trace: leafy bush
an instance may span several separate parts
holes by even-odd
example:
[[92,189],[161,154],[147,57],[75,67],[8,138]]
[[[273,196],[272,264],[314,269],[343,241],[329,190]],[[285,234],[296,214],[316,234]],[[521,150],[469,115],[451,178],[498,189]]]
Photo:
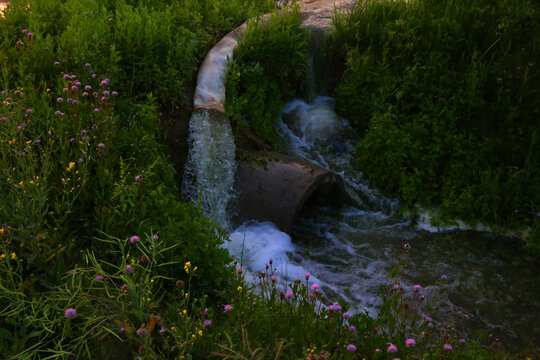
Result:
[[262,140],[274,145],[279,145],[281,140],[276,128],[277,119],[285,101],[290,99],[297,94],[305,77],[305,69],[307,58],[307,36],[304,30],[300,29],[301,22],[298,11],[298,7],[290,7],[280,13],[276,13],[267,18],[260,18],[248,23],[244,38],[240,40],[237,48],[234,53],[234,60],[229,63],[226,82],[226,107],[228,116],[236,126],[243,126],[248,125]]
[[[210,275],[201,277],[196,291],[222,296],[219,289],[229,278],[227,267],[230,260],[227,251],[219,247],[225,238],[223,232],[201,214],[201,210],[180,201],[173,170],[161,141],[164,137],[160,116],[163,111],[170,114],[176,107],[186,105],[191,92],[198,64],[215,37],[226,32],[252,14],[266,10],[273,5],[270,1],[232,1],[225,4],[218,0],[177,2],[161,1],[67,1],[37,0],[29,2],[13,0],[0,20],[0,63],[2,67],[0,101],[0,237],[24,259],[24,279],[34,291],[53,288],[63,275],[82,261],[82,249],[93,248],[109,260],[115,256],[108,248],[93,243],[93,237],[106,235],[126,239],[137,233],[154,231],[164,243],[177,249],[169,260],[173,264],[183,263],[188,256]],[[176,279],[177,268],[171,266],[162,268],[161,276]]]
[[334,40],[346,58],[346,71],[336,93],[338,111],[349,119],[365,135],[358,144],[357,159],[360,167],[375,184],[391,194],[399,194],[407,207],[417,204],[440,207],[446,217],[461,218],[473,224],[478,221],[505,228],[520,228],[537,224],[540,199],[540,140],[538,131],[540,108],[537,98],[540,93],[539,42],[539,26],[540,10],[538,3],[530,1],[467,1],[369,1],[357,3],[351,13],[337,18]]

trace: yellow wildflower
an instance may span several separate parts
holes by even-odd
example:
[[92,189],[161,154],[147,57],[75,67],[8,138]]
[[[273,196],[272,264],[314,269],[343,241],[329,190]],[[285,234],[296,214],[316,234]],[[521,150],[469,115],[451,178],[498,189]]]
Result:
[[241,286],[238,286],[237,290],[240,291],[244,290],[243,289]]
[[195,334],[192,334],[192,337],[193,339],[197,337],[196,336]]
[[0,235],[3,235],[5,233],[5,229],[3,228],[4,227],[0,228]]
[[14,251],[11,255],[11,259],[16,259],[17,257],[16,258],[16,254]]
[[50,90],[52,89],[48,88],[47,87],[46,92],[50,92]]
[[185,272],[189,274],[190,268],[191,268],[191,264],[189,261],[185,263],[184,270],[187,271]]
[[7,256],[5,254],[1,254],[0,257],[0,259],[3,259]]
[[185,316],[187,314],[187,310],[184,309],[182,312]]
[[7,142],[11,145],[14,144],[15,144],[16,140],[14,139],[11,140]]
[[171,328],[171,331],[175,332],[176,330],[176,329],[173,325]]
[[26,141],[27,146],[28,145],[32,143],[32,140],[27,140],[29,141]]
[[68,172],[72,170],[75,165],[75,162],[70,162],[67,168],[66,169]]
[[203,332],[204,331],[200,330],[198,332],[199,336],[202,336]]
[[23,186],[24,185],[24,181],[22,181],[18,183],[18,185]]

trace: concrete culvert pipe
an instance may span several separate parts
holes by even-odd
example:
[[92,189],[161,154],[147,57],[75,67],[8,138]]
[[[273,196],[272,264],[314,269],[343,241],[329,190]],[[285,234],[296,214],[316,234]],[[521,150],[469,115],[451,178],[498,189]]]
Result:
[[241,217],[261,221],[272,221],[281,231],[290,232],[295,217],[302,209],[306,203],[339,207],[343,204],[345,194],[343,181],[340,176],[328,170],[296,158],[275,153],[260,154],[255,160],[243,161],[238,164],[237,175],[237,186],[239,190],[238,207]]

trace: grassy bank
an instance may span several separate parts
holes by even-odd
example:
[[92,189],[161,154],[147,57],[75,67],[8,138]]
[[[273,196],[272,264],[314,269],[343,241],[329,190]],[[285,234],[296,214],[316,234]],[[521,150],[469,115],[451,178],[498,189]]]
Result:
[[[323,308],[318,301],[326,301],[318,286],[308,276],[286,285],[270,262],[259,276],[257,296],[243,276],[242,270],[230,265],[229,253],[220,246],[225,239],[223,231],[202,215],[200,209],[180,201],[173,170],[164,148],[162,120],[189,104],[197,67],[207,50],[219,37],[249,17],[268,11],[274,4],[268,1],[218,0],[194,1],[14,0],[0,21],[0,82],[0,354],[7,359],[89,359],[278,358],[339,359],[399,357],[403,359],[423,357],[474,359],[495,357],[474,341],[462,339],[457,331],[435,323],[436,315],[432,301],[423,297],[421,286],[407,292],[400,284],[400,256],[384,290],[385,305],[376,320],[363,314],[349,315],[346,303]],[[276,24],[287,25],[289,20],[276,20]],[[301,77],[301,70],[289,76]],[[304,51],[298,48],[298,60]]]
[[350,14],[337,18],[334,39],[346,63],[345,75],[336,90],[337,110],[352,122],[363,137],[356,148],[358,165],[375,185],[391,195],[399,195],[406,207],[417,205],[441,208],[442,219],[459,218],[473,224],[480,222],[490,225],[495,230],[532,228],[528,239],[531,247],[540,247],[540,168],[540,108],[537,100],[540,93],[539,47],[540,11],[538,4],[532,1],[472,1],[367,1],[357,5]]

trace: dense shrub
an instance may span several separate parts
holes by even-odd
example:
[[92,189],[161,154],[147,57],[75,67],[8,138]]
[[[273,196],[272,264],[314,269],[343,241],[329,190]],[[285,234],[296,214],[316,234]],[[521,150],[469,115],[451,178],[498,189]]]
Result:
[[[183,280],[182,267],[187,260],[197,263],[199,268],[194,294],[207,294],[216,299],[225,295],[221,289],[231,278],[228,268],[230,259],[226,250],[220,247],[225,238],[222,230],[203,216],[200,209],[180,201],[173,170],[161,141],[164,137],[160,114],[187,104],[199,62],[214,39],[255,13],[266,11],[274,4],[270,1],[231,1],[226,4],[218,0],[177,2],[163,1],[59,1],[47,0],[23,1],[13,0],[5,11],[5,18],[0,18],[0,65],[2,69],[0,85],[0,234],[4,253],[14,253],[21,260],[19,278],[28,301],[42,301],[32,296],[46,297],[47,292],[60,284],[67,273],[86,261],[84,250],[89,249],[100,254],[100,262],[115,263],[118,255],[108,242],[96,242],[95,238],[112,237],[125,240],[143,233],[155,233],[168,251],[153,275],[163,278],[163,288],[174,288],[176,280]],[[1,316],[0,328],[13,332],[13,322]],[[2,309],[10,301],[1,298]]]
[[474,224],[478,221],[507,228],[538,226],[538,212],[540,204],[540,133],[540,104],[537,100],[540,93],[539,41],[540,27],[540,9],[537,2],[529,1],[374,1],[358,2],[351,13],[337,18],[335,40],[346,59],[346,72],[336,92],[338,110],[364,134],[358,145],[357,159],[360,167],[377,186],[392,194],[399,194],[407,207],[416,204],[440,207],[445,217],[461,218]]
[[226,82],[226,107],[228,116],[236,126],[248,126],[262,139],[271,144],[278,146],[281,140],[276,128],[277,119],[285,101],[289,100],[297,94],[305,77],[305,69],[307,58],[307,37],[305,31],[299,28],[301,23],[298,12],[298,7],[291,7],[278,14],[273,15],[267,18],[260,18],[248,23],[244,38],[239,41],[238,47],[234,52],[234,59],[229,65]]

